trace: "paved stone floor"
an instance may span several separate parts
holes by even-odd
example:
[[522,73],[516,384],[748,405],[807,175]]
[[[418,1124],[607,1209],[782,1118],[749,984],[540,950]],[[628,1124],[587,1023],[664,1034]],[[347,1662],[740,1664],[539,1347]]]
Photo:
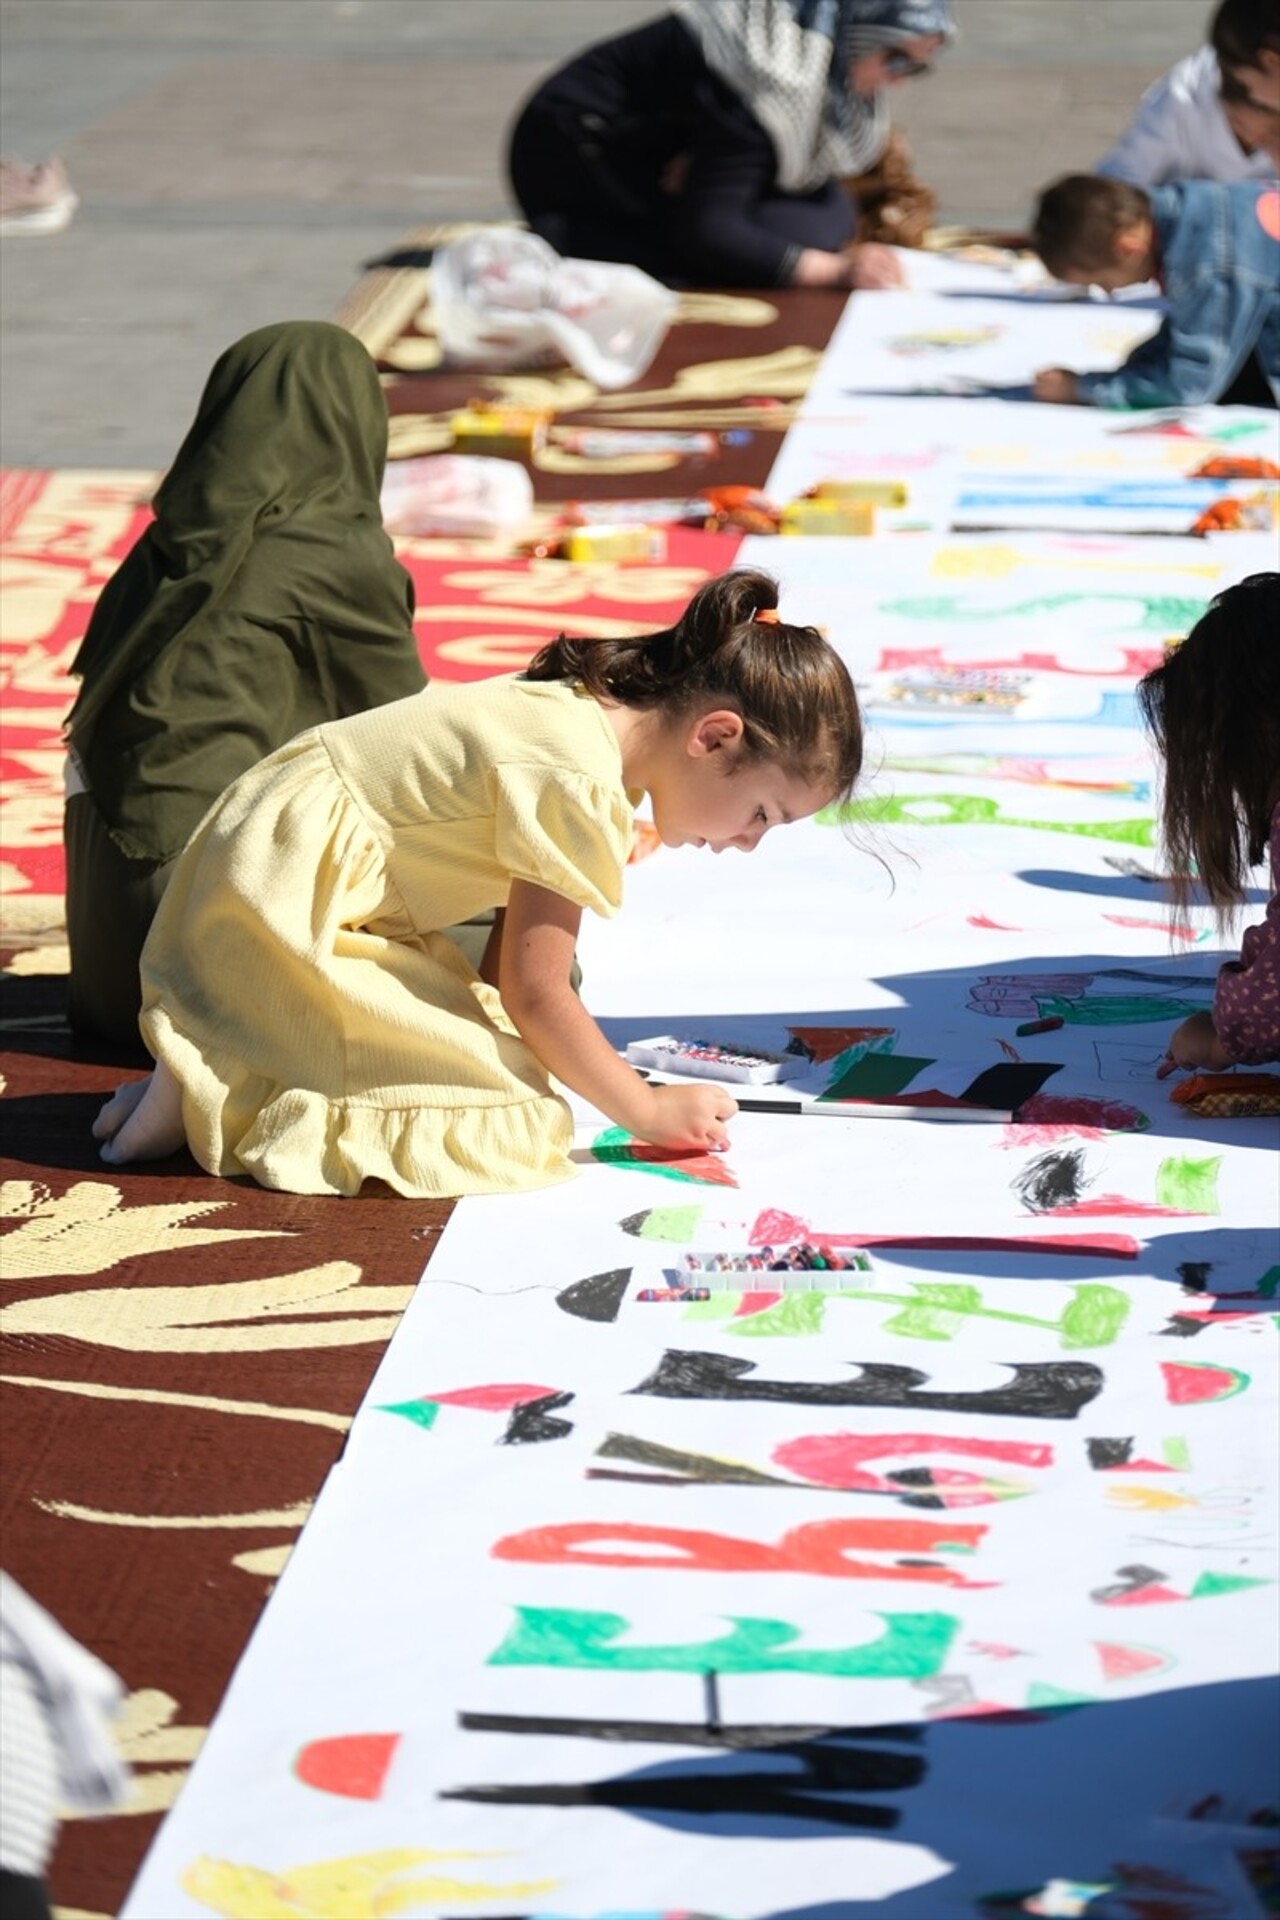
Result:
[[[650,0],[4,0],[0,8],[0,103],[6,152],[30,159],[61,151],[83,202],[71,227],[58,237],[6,237],[0,276],[0,455],[8,465],[160,467],[175,451],[212,358],[239,333],[275,318],[331,314],[367,263],[424,220],[495,217],[509,210],[502,165],[505,126],[536,78],[580,45],[655,15]],[[1089,166],[1123,124],[1144,85],[1202,40],[1209,0],[957,0],[963,36],[933,77],[899,90],[894,113],[915,144],[920,174],[940,189],[943,219],[1005,224],[1022,220],[1035,188],[1064,169]]]

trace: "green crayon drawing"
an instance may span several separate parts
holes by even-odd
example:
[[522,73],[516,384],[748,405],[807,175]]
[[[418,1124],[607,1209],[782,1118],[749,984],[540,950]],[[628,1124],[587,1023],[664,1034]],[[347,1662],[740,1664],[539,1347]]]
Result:
[[1155,1195],[1158,1205],[1191,1213],[1220,1214],[1220,1207],[1217,1189],[1218,1171],[1221,1165],[1221,1156],[1199,1159],[1181,1156],[1162,1159],[1156,1174]]
[[[1072,1690],[1061,1688],[1046,1682],[1031,1682],[1027,1690],[1026,1705],[1027,1709],[1067,1709],[1097,1703],[1099,1697]],[[1109,1887],[1100,1887],[1098,1891],[1108,1891]]]
[[1027,618],[1097,602],[1124,603],[1142,610],[1142,618],[1129,630],[1184,635],[1205,612],[1206,601],[1182,596],[1116,592],[1085,592],[1042,595],[1011,605],[995,607],[989,605],[969,606],[962,595],[912,596],[881,603],[881,611],[910,619],[989,622],[1005,618]]
[[515,1607],[516,1620],[488,1663],[606,1671],[741,1674],[789,1672],[855,1679],[924,1679],[940,1671],[960,1625],[954,1616],[941,1613],[876,1613],[885,1630],[872,1642],[829,1649],[796,1649],[801,1630],[787,1621],[756,1617],[728,1616],[733,1631],[701,1642],[658,1645],[613,1645],[631,1626],[622,1614],[566,1608]]
[[837,826],[859,823],[924,827],[959,825],[989,825],[1064,833],[1146,847],[1156,845],[1155,822],[1152,818],[1091,823],[1021,818],[1006,814],[999,802],[983,796],[944,793],[879,796],[860,802],[843,803],[823,809],[813,817],[818,825]]
[[885,1323],[884,1330],[909,1338],[949,1342],[971,1320],[1007,1323],[1058,1332],[1064,1351],[1112,1345],[1131,1312],[1129,1297],[1120,1289],[1100,1283],[1082,1283],[1072,1287],[1073,1299],[1056,1318],[1033,1316],[985,1307],[980,1288],[966,1283],[942,1282],[911,1282],[912,1296],[863,1292],[853,1297],[902,1308]]
[[1172,1023],[1204,1010],[1205,1001],[1156,996],[1113,994],[1081,997],[1077,999],[1036,992],[1034,996],[1041,1017],[1058,1016],[1068,1025],[1099,1026],[1138,1024],[1156,1022]]
[[1246,422],[1233,423],[1212,429],[1207,436],[1211,440],[1224,444],[1231,444],[1245,438],[1249,438],[1267,430],[1266,420],[1260,421],[1251,420]]
[[639,1228],[638,1237],[644,1240],[685,1244],[693,1239],[702,1209],[696,1206],[651,1207]]
[[[1079,1283],[1072,1287],[1072,1300],[1055,1319],[986,1307],[979,1287],[959,1282],[911,1281],[911,1293],[818,1288],[790,1294],[751,1315],[738,1315],[742,1293],[714,1293],[709,1301],[689,1303],[684,1316],[687,1321],[721,1323],[724,1334],[741,1337],[806,1336],[822,1332],[826,1306],[867,1303],[898,1308],[881,1330],[911,1339],[950,1341],[972,1320],[1005,1323],[1058,1333],[1064,1351],[1112,1345],[1128,1319],[1131,1303],[1125,1291],[1103,1283]],[[760,1276],[766,1291],[768,1275]]]
[[[818,1290],[787,1293],[767,1306],[748,1314],[739,1314],[739,1308],[743,1295],[735,1293],[715,1293],[709,1301],[690,1304],[684,1317],[689,1320],[726,1320],[725,1333],[744,1337],[805,1336],[819,1333],[822,1329],[825,1294]],[[762,1291],[768,1291],[768,1274],[760,1275]]]
[[429,1430],[435,1422],[441,1410],[438,1403],[427,1400],[418,1399],[399,1403],[381,1403],[375,1409],[403,1417],[425,1429]]
[[1214,1597],[1274,1583],[1264,1578],[1237,1575],[1226,1573],[1207,1571],[1198,1575],[1190,1592],[1189,1598]]

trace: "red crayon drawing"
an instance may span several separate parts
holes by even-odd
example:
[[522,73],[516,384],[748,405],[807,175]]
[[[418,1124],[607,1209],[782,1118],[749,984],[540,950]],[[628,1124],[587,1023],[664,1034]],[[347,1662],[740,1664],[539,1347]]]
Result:
[[398,1733],[379,1732],[334,1736],[309,1742],[300,1749],[294,1761],[294,1773],[301,1782],[315,1789],[346,1798],[373,1801],[381,1797],[388,1772],[402,1736]]
[[[750,1573],[795,1573],[840,1578],[898,1580],[968,1589],[985,1588],[997,1583],[972,1581],[948,1565],[917,1558],[923,1552],[965,1553],[977,1550],[988,1528],[940,1519],[840,1519],[804,1523],[782,1535],[776,1545],[709,1531],[618,1523],[574,1523],[532,1529],[498,1540],[491,1550],[496,1559],[550,1564]],[[855,1551],[911,1555],[903,1561],[876,1561],[849,1557]]]

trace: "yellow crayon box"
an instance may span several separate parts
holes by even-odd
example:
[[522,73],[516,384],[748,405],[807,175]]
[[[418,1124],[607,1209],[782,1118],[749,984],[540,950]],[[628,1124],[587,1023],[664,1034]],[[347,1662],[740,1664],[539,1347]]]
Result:
[[529,458],[545,445],[551,414],[546,411],[509,409],[474,405],[453,415],[451,423],[454,449],[459,452],[506,457]]
[[569,528],[565,533],[562,550],[563,557],[572,562],[653,563],[665,561],[667,542],[665,530],[659,527],[626,524]]
[[824,480],[809,489],[807,497],[817,500],[826,500],[842,502],[869,502],[874,505],[892,508],[905,508],[909,501],[909,489],[904,481],[860,479],[856,480]]
[[828,536],[861,537],[874,535],[876,526],[876,505],[869,501],[801,498],[786,504],[781,510],[779,531],[784,536]]

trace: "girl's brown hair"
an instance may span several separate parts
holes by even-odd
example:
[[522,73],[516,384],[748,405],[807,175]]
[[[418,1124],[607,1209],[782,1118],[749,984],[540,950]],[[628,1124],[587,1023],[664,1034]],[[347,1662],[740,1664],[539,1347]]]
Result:
[[1222,69],[1259,67],[1263,49],[1280,51],[1280,18],[1273,0],[1222,0],[1211,24],[1209,39]]
[[1280,572],[1254,575],[1218,596],[1182,644],[1140,682],[1137,691],[1141,712],[1165,763],[1162,824],[1176,905],[1186,905],[1195,872],[1223,922],[1244,899],[1248,870],[1263,859],[1268,842],[1271,812],[1280,799]]
[[763,572],[745,569],[721,575],[699,590],[673,628],[623,639],[579,639],[562,636],[537,653],[525,673],[530,680],[576,680],[596,699],[659,712],[676,722],[695,708],[726,707],[741,716],[744,732],[734,769],[762,759],[776,764],[841,804],[850,798],[862,764],[862,725],[853,682],[841,659],[815,628],[754,617],[777,608],[778,584]]

